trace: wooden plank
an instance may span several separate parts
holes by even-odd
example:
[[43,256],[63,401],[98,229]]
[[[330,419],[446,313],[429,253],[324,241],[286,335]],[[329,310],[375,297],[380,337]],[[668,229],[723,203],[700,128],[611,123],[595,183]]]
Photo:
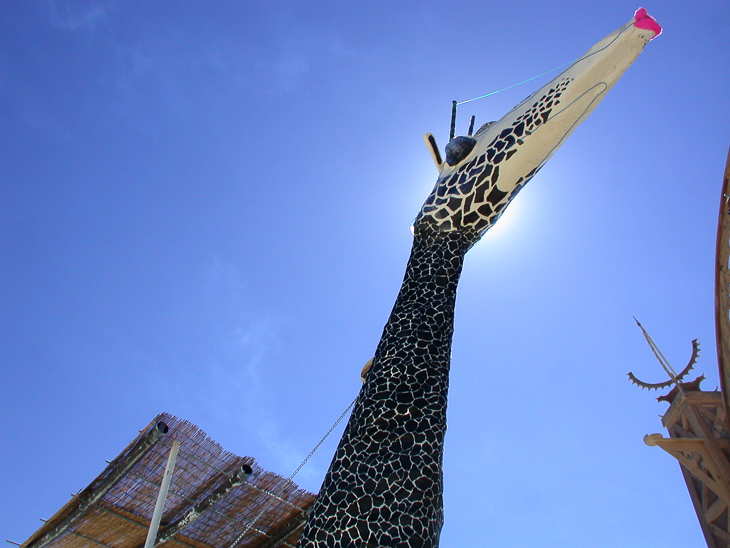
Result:
[[706,406],[711,407],[723,405],[723,395],[719,392],[692,391],[694,392],[679,393],[672,404],[662,417],[662,424],[667,428],[673,424],[679,423],[686,426],[685,407],[691,403],[701,406]]
[[730,256],[730,151],[729,151],[725,169],[720,202],[716,248],[715,283],[715,300],[716,340],[719,372],[725,410],[729,411],[730,369],[730,273],[728,269]]
[[[707,544],[708,548],[719,548],[712,534],[708,523],[705,518],[703,500],[705,500],[700,491],[707,491],[707,487],[699,480],[693,477],[687,469],[680,465],[681,471],[686,484],[694,507],[698,518],[699,523]],[[699,491],[697,487],[698,483],[701,486]]]
[[730,534],[726,531],[714,524],[709,524],[709,527],[713,535],[718,537],[725,542],[725,547],[730,541]]
[[713,522],[729,507],[722,499],[718,498],[704,511],[705,518],[708,523]]
[[690,420],[700,437],[704,438],[707,445],[707,451],[716,469],[713,472],[716,476],[718,483],[721,483],[726,491],[730,493],[730,465],[715,436],[712,429],[702,417],[695,405],[689,405],[688,416]]

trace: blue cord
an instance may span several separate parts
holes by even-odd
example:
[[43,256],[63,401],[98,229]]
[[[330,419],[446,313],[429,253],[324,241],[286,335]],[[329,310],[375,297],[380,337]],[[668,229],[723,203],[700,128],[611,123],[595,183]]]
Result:
[[630,23],[623,27],[614,39],[599,50],[589,55],[563,64],[528,79],[520,82],[475,98],[459,102],[454,102],[458,105],[467,103],[484,98],[521,85],[541,77],[554,71],[569,65],[574,64],[600,52],[608,47],[625,31],[630,27],[632,23]]
[[574,63],[576,61],[570,61],[568,62],[525,80],[498,90],[468,100],[457,102],[457,105],[461,105],[467,103],[484,98],[521,85],[529,82],[566,66]]

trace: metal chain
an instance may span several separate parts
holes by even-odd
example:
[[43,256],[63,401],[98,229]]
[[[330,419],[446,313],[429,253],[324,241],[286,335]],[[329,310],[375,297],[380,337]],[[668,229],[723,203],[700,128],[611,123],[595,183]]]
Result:
[[308,461],[318,449],[321,445],[337,426],[357,401],[357,396],[334,423],[323,437],[307,456],[295,471],[293,472],[288,481],[292,481],[292,480],[301,469]]
[[[355,404],[360,394],[355,398],[337,419],[327,432],[305,458],[302,462],[279,489],[279,493],[282,493],[289,484],[293,483],[293,479],[310,459],[326,439],[329,436]],[[261,517],[273,501],[273,497],[264,504],[258,514],[246,526],[244,530],[231,544],[229,548],[234,548]],[[278,495],[274,495],[279,499]]]

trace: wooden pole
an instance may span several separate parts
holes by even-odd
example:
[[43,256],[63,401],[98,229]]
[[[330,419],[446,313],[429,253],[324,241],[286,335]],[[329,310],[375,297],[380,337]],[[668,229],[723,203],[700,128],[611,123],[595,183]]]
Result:
[[155,507],[145,543],[145,548],[152,548],[154,547],[157,534],[172,476],[180,444],[179,440],[174,440],[170,451]]
[[187,512],[177,521],[166,526],[163,531],[159,536],[156,545],[162,544],[170,539],[183,529],[195,521],[222,499],[232,490],[247,481],[253,471],[249,465],[244,464],[202,501],[197,504]]
[[[130,450],[113,461],[97,480],[80,494],[74,508],[63,521],[60,525],[54,527],[52,523],[47,524],[53,528],[43,527],[23,544],[24,548],[45,548],[86,516],[89,510],[111,490],[134,466],[137,462],[143,458],[168,431],[168,427],[164,422],[160,421],[144,434]],[[38,534],[43,534],[39,539]]]
[[457,101],[452,101],[452,112],[451,116],[450,135],[449,140],[450,140],[454,139],[455,135],[456,114],[457,110]]

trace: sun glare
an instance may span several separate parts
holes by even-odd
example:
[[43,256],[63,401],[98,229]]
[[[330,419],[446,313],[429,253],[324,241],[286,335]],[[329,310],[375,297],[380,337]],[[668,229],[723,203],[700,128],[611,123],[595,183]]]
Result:
[[[498,220],[487,232],[479,243],[474,248],[491,247],[495,245],[500,246],[514,242],[522,231],[521,226],[526,224],[526,217],[529,218],[530,205],[519,194],[506,208],[501,216]],[[428,195],[430,188],[424,192],[426,186],[425,184],[410,192],[420,198]],[[409,196],[408,202],[416,203],[415,196]],[[490,242],[485,246],[483,242]],[[412,219],[415,220],[415,214]],[[413,228],[411,225],[411,232]]]
[[485,234],[469,253],[472,261],[479,262],[483,260],[493,261],[496,255],[506,254],[513,257],[519,257],[521,253],[520,248],[533,241],[536,236],[537,226],[543,216],[538,205],[540,192],[530,191],[536,189],[526,189],[509,204],[500,218]]
[[520,200],[518,196],[507,206],[503,213],[494,225],[490,228],[482,239],[493,240],[506,238],[510,236],[514,231],[515,220],[520,217],[520,212],[523,208],[523,200]]

